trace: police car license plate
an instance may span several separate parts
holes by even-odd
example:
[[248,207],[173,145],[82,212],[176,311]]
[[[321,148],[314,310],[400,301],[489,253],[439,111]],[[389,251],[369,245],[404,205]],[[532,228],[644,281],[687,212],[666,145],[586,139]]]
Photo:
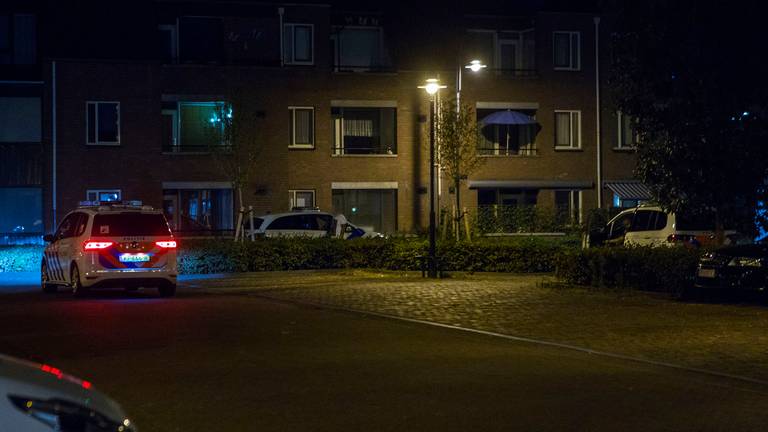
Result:
[[147,262],[150,260],[150,256],[146,254],[130,254],[126,253],[119,256],[119,262]]
[[715,276],[715,269],[711,269],[702,268],[698,269],[698,276],[704,278],[714,278]]

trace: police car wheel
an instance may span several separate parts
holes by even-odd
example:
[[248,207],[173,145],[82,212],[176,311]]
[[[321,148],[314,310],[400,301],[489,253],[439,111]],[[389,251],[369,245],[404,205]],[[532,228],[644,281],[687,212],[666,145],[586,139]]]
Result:
[[41,288],[44,293],[56,293],[58,289],[57,285],[49,281],[47,269],[47,265],[44,260],[41,265]]
[[73,291],[74,296],[83,296],[87,291],[85,287],[83,287],[80,279],[79,270],[75,264],[73,263],[71,273],[71,284]]

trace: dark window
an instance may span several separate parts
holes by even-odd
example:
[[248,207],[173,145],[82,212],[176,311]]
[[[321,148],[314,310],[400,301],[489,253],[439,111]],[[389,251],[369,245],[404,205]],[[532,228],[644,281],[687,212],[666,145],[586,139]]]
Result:
[[39,97],[0,97],[0,142],[20,143],[41,141],[41,103]]
[[397,154],[396,131],[396,108],[352,108],[332,107],[332,125],[334,148],[333,154],[339,155],[350,154]]
[[182,61],[195,62],[217,62],[222,58],[223,48],[223,32],[221,19],[208,17],[184,17],[180,19],[179,38],[179,52],[178,54]]
[[87,225],[88,219],[88,215],[81,213],[77,213],[78,218],[75,223],[74,236],[78,237],[82,235],[85,231]]
[[664,229],[666,227],[667,223],[667,214],[663,212],[655,211],[656,217],[654,222],[653,229],[658,230]]
[[114,145],[120,143],[120,131],[119,102],[87,102],[87,144],[103,144]]
[[312,25],[306,24],[284,24],[284,62],[287,64],[313,64],[313,29]]
[[42,219],[42,190],[38,188],[0,188],[0,233],[0,243],[12,243],[31,234],[37,235],[42,234],[44,227]]
[[132,212],[124,212],[126,213],[104,214],[95,215],[91,234],[93,236],[167,236],[171,234],[165,219],[162,214],[155,214]]
[[36,45],[37,47],[36,16],[27,14],[17,14],[15,15],[0,15],[0,64],[35,64],[37,61]]
[[631,212],[620,217],[615,220],[612,224],[610,228],[609,239],[616,239],[622,236],[627,232],[628,228],[632,226],[632,222],[634,217],[634,212]]
[[630,231],[646,231],[652,229],[655,225],[655,221],[652,220],[655,219],[655,212],[651,211],[643,210],[638,210],[635,215]]
[[568,70],[576,70],[580,69],[580,33],[576,32],[553,32],[554,68]]
[[383,49],[382,29],[378,27],[359,27],[355,28],[344,28],[338,29],[334,39],[336,70],[366,71],[386,69],[389,65],[389,63]]
[[55,237],[56,239],[60,239],[72,237],[75,231],[78,217],[78,214],[74,213],[67,216],[60,224],[56,232]]
[[267,230],[319,230],[321,229],[318,223],[317,215],[307,214],[284,216],[274,220],[267,228]]

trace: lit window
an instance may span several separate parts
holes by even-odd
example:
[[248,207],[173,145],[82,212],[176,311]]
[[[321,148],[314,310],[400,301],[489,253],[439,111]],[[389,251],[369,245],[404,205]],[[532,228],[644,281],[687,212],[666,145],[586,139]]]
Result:
[[90,189],[87,190],[86,199],[89,201],[103,201],[107,202],[116,201],[121,201],[122,198],[120,189],[106,189],[102,190]]
[[87,144],[92,145],[120,145],[120,106],[119,102],[87,102],[87,117],[86,121],[87,139]]
[[309,65],[313,64],[313,25],[309,24],[284,24],[283,34],[284,38],[283,42],[284,46],[284,64]]
[[333,155],[368,154],[392,155],[397,154],[396,133],[396,108],[340,107],[332,107],[331,118],[332,116],[333,150]]
[[291,128],[290,131],[291,136],[290,147],[310,148],[314,147],[314,107],[289,107]]
[[554,69],[559,70],[580,70],[580,32],[553,32],[553,53]]
[[212,145],[224,145],[223,134],[225,122],[231,118],[232,114],[231,108],[223,101],[213,101],[209,102],[175,102],[165,103],[161,112],[163,117],[163,152],[209,152]]
[[580,124],[580,111],[555,111],[555,149],[581,149],[581,144],[580,133],[581,129]]
[[315,190],[289,190],[289,207],[292,211],[294,209],[315,208]]

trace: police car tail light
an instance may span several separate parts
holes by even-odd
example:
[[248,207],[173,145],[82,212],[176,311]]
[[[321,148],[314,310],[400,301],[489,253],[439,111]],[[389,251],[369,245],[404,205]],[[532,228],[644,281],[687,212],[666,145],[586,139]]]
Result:
[[113,242],[103,241],[86,241],[84,244],[84,249],[87,250],[98,250],[107,248],[113,245]]
[[158,241],[157,240],[156,245],[162,248],[172,249],[177,247],[177,242],[174,240],[170,240],[168,241]]

